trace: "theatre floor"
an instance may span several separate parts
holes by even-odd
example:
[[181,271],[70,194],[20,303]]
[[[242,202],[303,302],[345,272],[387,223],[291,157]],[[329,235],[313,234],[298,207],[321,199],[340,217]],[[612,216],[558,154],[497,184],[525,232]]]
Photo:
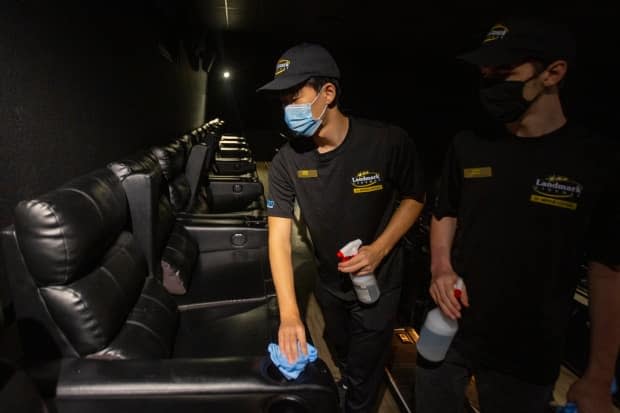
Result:
[[[324,323],[321,311],[312,293],[315,272],[313,258],[310,251],[310,240],[297,208],[295,224],[292,232],[293,260],[297,298],[301,311],[306,314],[305,320],[320,357],[326,362],[336,380],[340,379],[340,373],[333,363],[328,348],[323,339],[322,334]],[[413,329],[404,326],[396,329],[392,341],[392,355],[381,397],[378,413],[414,412],[413,406],[409,406],[415,365],[415,342],[418,336]],[[554,400],[559,404],[565,403],[565,394],[569,387],[577,378],[573,373],[563,367],[554,390]],[[268,162],[257,162],[257,172],[265,187],[265,193],[268,194]],[[473,381],[467,390],[468,398],[473,412],[477,412],[478,403]],[[620,413],[620,409],[615,408],[614,413]]]

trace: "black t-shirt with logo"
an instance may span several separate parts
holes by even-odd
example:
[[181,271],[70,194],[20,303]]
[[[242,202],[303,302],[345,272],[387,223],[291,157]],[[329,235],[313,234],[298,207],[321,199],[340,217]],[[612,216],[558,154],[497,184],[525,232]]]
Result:
[[[360,237],[364,245],[370,244],[382,233],[394,212],[401,197],[411,197],[422,203],[424,198],[423,179],[413,140],[401,128],[376,122],[354,118],[350,118],[349,129],[343,142],[334,150],[320,155],[311,138],[292,141],[284,145],[272,161],[269,173],[269,198],[267,202],[267,209],[269,216],[293,218],[293,207],[295,198],[300,206],[302,217],[308,226],[319,267],[320,284],[331,293],[343,299],[354,299],[350,278],[337,271],[337,251],[350,241]],[[398,244],[382,262],[375,272],[382,293],[399,288],[402,277],[402,249]]]
[[496,139],[485,139],[473,132],[465,132],[457,135],[448,152],[434,214],[438,218],[446,216],[457,217],[457,231],[453,247],[452,260],[455,271],[464,278],[470,298],[470,308],[464,310],[454,345],[459,350],[484,366],[491,367],[536,383],[548,384],[555,380],[561,360],[565,333],[574,291],[584,264],[591,260],[610,265],[620,264],[620,240],[619,159],[617,145],[594,136],[582,128],[568,123],[560,129],[539,138],[520,138],[507,133]]

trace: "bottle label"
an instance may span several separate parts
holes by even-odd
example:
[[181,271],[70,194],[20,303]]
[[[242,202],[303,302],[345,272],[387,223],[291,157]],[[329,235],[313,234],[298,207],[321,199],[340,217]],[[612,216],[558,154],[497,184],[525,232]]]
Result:
[[365,302],[370,301],[371,301],[371,297],[368,289],[366,288],[357,288],[356,291],[357,295],[360,300]]

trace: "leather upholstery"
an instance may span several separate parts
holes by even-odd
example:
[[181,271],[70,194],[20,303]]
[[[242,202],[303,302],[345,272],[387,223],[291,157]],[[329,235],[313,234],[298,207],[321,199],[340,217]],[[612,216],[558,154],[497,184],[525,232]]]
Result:
[[68,337],[80,354],[89,354],[100,350],[106,346],[118,332],[135,303],[143,287],[146,270],[146,264],[129,233],[123,232],[104,258],[100,266],[70,284],[42,286],[39,290],[53,318]]
[[21,202],[16,210],[14,231],[3,231],[5,253],[20,251],[9,262],[12,292],[15,300],[16,314],[28,352],[31,358],[54,358],[60,355],[72,357],[99,356],[118,358],[168,357],[173,349],[171,344],[177,328],[177,308],[159,283],[148,275],[147,264],[131,233],[126,231],[128,218],[125,194],[119,179],[109,169],[102,169],[75,179],[55,190],[29,201]]
[[163,147],[153,147],[152,151],[158,159],[162,172],[169,185],[170,203],[175,211],[185,211],[188,206],[189,201],[191,197],[191,189],[188,181],[185,175],[185,169],[186,155],[184,147],[178,143],[174,143]]
[[185,155],[186,159],[188,158],[192,148],[197,142],[197,137],[193,137],[192,135],[186,134],[177,140],[177,142],[185,148]]
[[[198,247],[195,240],[191,238],[186,229],[181,224],[176,224],[170,234],[162,255],[162,267],[167,267],[174,275],[171,274],[167,275],[164,269],[164,285],[169,292],[175,294],[185,294],[190,285],[192,276],[198,253]],[[168,282],[172,282],[169,288]],[[179,278],[175,281],[173,278]],[[173,286],[178,287],[173,289]]]
[[145,151],[141,151],[131,157],[128,157],[120,161],[113,162],[108,164],[108,168],[112,170],[119,179],[119,180],[124,181],[130,174],[145,173],[159,167],[159,160],[151,150],[147,150]]
[[32,200],[19,202],[15,212],[15,226],[21,247],[29,269],[39,285],[63,285],[74,280],[93,269],[94,264],[117,239],[127,220],[127,212],[126,199],[119,181],[113,174],[103,170],[86,177],[81,177],[54,191]]
[[136,359],[158,359],[171,357],[174,338],[177,332],[178,312],[175,303],[162,287],[158,280],[152,277],[148,277],[140,296],[119,333],[113,341],[104,349],[88,357],[93,358]]

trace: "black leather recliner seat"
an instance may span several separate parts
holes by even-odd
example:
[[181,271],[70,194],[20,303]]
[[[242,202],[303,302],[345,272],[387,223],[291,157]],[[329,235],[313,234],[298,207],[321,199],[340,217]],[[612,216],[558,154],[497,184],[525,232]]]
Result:
[[121,181],[126,193],[132,218],[132,231],[146,259],[151,273],[164,280],[164,285],[175,297],[177,304],[191,307],[210,305],[216,302],[263,299],[273,295],[274,290],[268,260],[266,226],[244,218],[213,219],[204,215],[184,215],[174,214],[165,190],[166,185],[161,185],[162,173],[156,162],[147,154],[108,165]]
[[170,199],[175,212],[199,213],[203,214],[234,213],[238,216],[248,216],[265,215],[259,211],[264,211],[263,186],[260,182],[253,180],[247,181],[237,178],[205,181],[204,165],[208,163],[208,147],[197,145],[192,148],[189,160],[186,161],[184,148],[178,142],[162,147],[155,147],[151,149],[156,156],[164,176],[169,184]]
[[225,411],[246,412],[274,412],[286,405],[296,412],[337,411],[337,398],[332,378],[321,360],[311,364],[296,381],[284,381],[266,358],[266,346],[274,338],[277,316],[271,299],[211,306],[182,312],[150,270],[130,228],[126,196],[120,181],[109,169],[101,169],[77,178],[57,189],[34,199],[19,203],[15,212],[15,224],[2,231],[2,247],[19,329],[26,356],[33,364],[31,372],[53,401],[57,412],[168,412],[174,409],[185,412]]

